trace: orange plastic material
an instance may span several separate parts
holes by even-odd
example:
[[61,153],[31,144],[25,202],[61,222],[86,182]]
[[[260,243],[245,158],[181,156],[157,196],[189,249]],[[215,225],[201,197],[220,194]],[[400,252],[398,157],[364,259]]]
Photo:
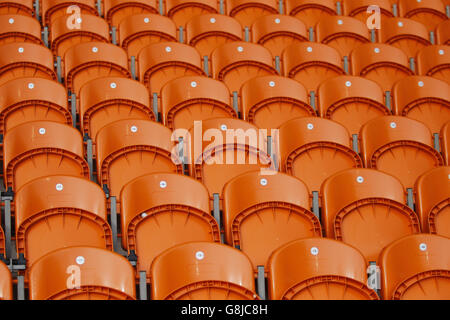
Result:
[[424,48],[418,53],[417,58],[418,74],[423,75],[430,76],[442,80],[447,81],[450,85],[450,51],[448,46],[442,45],[436,45],[432,46],[428,46]]
[[0,262],[0,300],[13,300],[12,283],[12,279],[11,272],[6,265],[2,262]]
[[279,76],[262,76],[251,79],[242,85],[240,94],[242,110],[244,119],[255,125],[261,129],[267,129],[269,134],[271,134],[271,129],[276,129],[284,123],[297,117],[312,116],[316,115],[314,108],[309,105],[308,96],[305,88],[297,81],[287,78]]
[[222,82],[205,77],[195,76],[188,76],[172,80],[165,85],[161,92],[161,105],[164,124],[171,129],[183,129],[188,130],[194,125],[194,121],[200,121],[212,118],[232,117],[237,119],[237,113],[230,105],[230,93],[227,87]]
[[112,123],[104,127],[98,132],[96,140],[97,156],[98,180],[102,186],[107,186],[111,194],[109,195],[118,197],[122,188],[125,184],[138,177],[147,174],[158,172],[173,172],[182,173],[181,162],[177,157],[175,144],[171,141],[172,133],[168,128],[155,122],[137,119],[131,120],[120,120]]
[[314,28],[319,21],[328,17],[336,14],[336,6],[334,0],[286,0],[286,13],[299,19],[306,24],[307,28]]
[[242,0],[226,0],[227,11],[229,16],[233,17],[240,22],[243,27],[251,27],[253,23],[257,19],[262,16],[279,13],[278,0],[254,0],[250,1]]
[[282,61],[283,59],[284,75],[287,77],[292,78],[300,82],[307,88],[308,92],[316,91],[321,82],[345,73],[342,67],[340,54],[337,50],[329,46],[319,43],[305,42],[288,46],[284,51]]
[[440,135],[440,140],[442,148],[442,155],[444,156],[445,162],[446,164],[450,166],[450,122],[449,122],[445,124],[441,130]]
[[222,81],[227,85],[231,92],[239,92],[243,83],[257,76],[270,75],[274,75],[278,74],[276,70],[273,66],[273,59],[269,50],[260,45],[239,41],[225,44],[214,50],[211,56],[212,63],[212,74],[215,79]]
[[204,75],[201,59],[200,55],[196,49],[188,45],[176,42],[163,42],[151,44],[141,50],[138,56],[139,68],[139,80],[144,83],[151,93],[159,93],[164,85],[171,80],[184,76]]
[[65,88],[59,83],[47,79],[37,78],[19,78],[8,82],[0,87],[0,134],[3,134],[12,128],[25,122],[44,120],[53,121],[72,125],[72,118],[67,103],[67,94]]
[[153,260],[165,250],[179,244],[195,241],[209,241],[220,242],[220,231],[219,226],[210,212],[208,191],[201,183],[189,177],[168,173],[157,173],[139,177],[126,185],[121,192],[121,219],[123,236],[122,241],[123,246],[131,253],[132,249],[138,257],[137,266],[137,271],[147,271],[147,276],[150,276],[150,267]]
[[[5,235],[3,230],[0,224],[0,255],[3,259],[5,256]],[[0,218],[0,222],[1,224],[1,220]],[[1,299],[1,295],[0,297]]]
[[257,43],[262,45],[271,51],[273,57],[277,56],[281,57],[282,53],[286,47],[294,43],[308,41],[308,33],[305,25],[300,20],[290,16],[284,15],[267,15],[255,20],[252,26],[252,32],[253,42]]
[[274,170],[271,160],[267,154],[267,137],[260,134],[258,128],[251,124],[242,120],[227,118],[214,118],[202,122],[200,129],[198,126],[193,128],[189,131],[189,138],[184,139],[187,145],[187,149],[191,151],[189,159],[191,173],[190,175],[203,183],[207,188],[212,199],[214,194],[222,195],[223,186],[231,179],[243,173],[256,170],[262,170],[264,173],[269,170]]
[[438,25],[436,29],[436,34],[437,42],[442,45],[450,45],[450,19],[448,19]]
[[201,15],[214,13],[218,13],[218,2],[215,0],[165,0],[167,15],[170,18],[174,21],[177,27],[185,27],[186,23],[193,18]]
[[258,300],[255,290],[254,277],[251,263],[247,256],[238,250],[225,245],[206,242],[192,242],[170,248],[156,258],[151,267],[151,296],[153,300]]
[[131,16],[127,18],[123,19],[119,27],[119,43],[128,53],[128,57],[132,56],[137,57],[142,48],[143,48],[150,44],[166,41],[172,42],[177,40],[177,32],[175,24],[168,18],[160,15],[147,13],[145,14],[140,14]]
[[430,130],[421,122],[401,116],[383,116],[370,121],[362,127],[360,137],[361,153],[365,162],[366,168],[371,168],[386,172],[400,179],[405,188],[413,188],[415,182],[420,175],[429,170],[435,167],[443,165],[444,162],[441,155],[433,147],[432,136]]
[[416,209],[422,225],[422,231],[440,235],[450,238],[450,167],[446,166],[433,169],[425,173],[416,181],[415,188]]
[[135,300],[135,277],[133,268],[125,258],[113,252],[103,249],[91,247],[81,247],[77,246],[57,250],[50,253],[41,258],[29,269],[29,290],[30,300]]
[[310,191],[319,191],[321,185],[324,180],[335,173],[346,169],[363,167],[362,161],[358,154],[352,150],[350,143],[351,139],[349,134],[345,127],[333,121],[316,117],[305,117],[295,119],[288,122],[281,126],[279,131],[280,143],[281,169],[285,172],[300,179],[305,182]]
[[68,28],[67,21],[67,17],[63,16],[55,19],[51,26],[51,31],[50,35],[51,47],[53,54],[56,56],[64,57],[65,52],[71,47],[77,44],[87,42],[109,42],[110,35],[109,34],[109,27],[105,20],[96,16],[86,14],[82,16],[81,21],[79,24],[79,28]]
[[0,85],[2,85],[8,81],[18,78],[30,77],[50,79],[56,81],[56,75],[53,69],[53,57],[51,51],[44,46],[33,43],[25,42],[17,42],[0,45]]
[[98,15],[98,11],[95,5],[97,0],[40,0],[42,13],[41,11],[43,26],[49,26],[58,18],[62,16],[68,18],[76,12],[73,8],[69,10],[69,7],[76,6],[80,9],[80,13],[81,17],[88,14],[93,15]]
[[402,238],[394,242],[385,249],[380,256],[380,261],[382,289],[381,294],[384,300],[392,299],[397,300],[450,300],[450,250],[448,250],[450,243],[450,239],[445,237],[435,235],[423,234],[419,234]]
[[429,37],[429,33],[424,25],[414,20],[403,18],[390,18],[383,20],[380,30],[381,42],[400,48],[409,58],[415,58],[417,52],[426,46],[431,45],[431,43],[428,39]]
[[[17,14],[7,14],[1,15],[0,13],[0,45],[2,44],[14,42],[30,42],[40,44],[42,44],[41,38],[40,25],[37,19],[28,16]],[[0,10],[1,13],[1,7]]]
[[155,116],[150,106],[150,100],[148,92],[144,85],[136,81],[127,78],[107,77],[92,80],[85,84],[80,91],[80,110],[82,130],[83,134],[91,137],[94,141],[99,130],[106,125],[118,120],[129,119],[155,120]]
[[402,17],[409,18],[417,21],[425,25],[429,31],[433,31],[438,24],[443,21],[447,19],[446,10],[442,1],[440,0],[415,1],[407,0],[399,0],[398,2],[399,12]]
[[409,67],[409,61],[407,56],[401,49],[385,44],[369,43],[358,46],[351,52],[351,63],[354,76],[361,76],[376,82],[381,86],[384,92],[390,91],[395,83],[407,76],[415,74]]
[[124,0],[103,0],[104,6],[104,11],[105,17],[107,21],[111,26],[118,27],[122,21],[132,16],[142,14],[159,14],[158,5],[158,0],[134,0],[130,1]]
[[311,238],[293,241],[276,250],[270,258],[268,265],[268,284],[269,298],[273,300],[378,300],[377,294],[367,287],[366,263],[361,253],[354,248],[341,242],[323,238]]
[[97,42],[86,42],[75,45],[66,51],[64,58],[65,76],[66,87],[70,90],[78,95],[82,86],[91,80],[103,77],[126,77],[130,78],[131,76],[128,70],[128,59],[125,51],[119,47],[112,44]]
[[89,168],[83,156],[83,143],[81,135],[77,130],[68,125],[50,121],[34,121],[21,124],[9,130],[5,135],[3,148],[4,158],[4,178],[6,188],[10,187],[16,191],[24,184],[34,179],[52,175],[66,175],[84,177],[89,178]]
[[[371,0],[342,0],[344,16],[348,16],[353,17],[358,19],[364,23],[366,23],[369,18],[374,14],[374,10],[368,13],[367,10],[369,7],[375,4],[380,8],[381,17],[381,21],[389,17],[393,17],[393,13],[391,11],[392,5],[392,1],[388,0],[379,0],[375,1]],[[394,1],[397,2],[397,0]]]
[[7,0],[0,2],[0,15],[9,14],[15,14],[28,16],[32,17],[33,16],[35,11],[33,6],[34,2],[31,0]]
[[417,215],[406,204],[406,198],[404,188],[398,179],[385,173],[370,169],[349,169],[333,175],[324,182],[321,188],[321,192],[323,204],[322,209],[322,220],[327,237],[342,241],[360,250],[365,257],[367,262],[376,262],[382,249],[394,241],[404,236],[420,232],[420,224]]
[[209,57],[214,49],[226,43],[234,41],[242,41],[242,28],[239,22],[233,18],[228,16],[217,14],[202,14],[204,15],[197,16],[190,20],[186,25],[186,43],[194,47],[198,50],[202,57]]
[[447,82],[429,77],[421,76],[411,76],[399,81],[395,84],[393,89],[394,109],[395,114],[405,116],[425,123],[433,133],[439,133],[444,124],[450,120],[450,86]]
[[390,114],[389,110],[384,104],[384,95],[379,85],[372,81],[360,77],[350,76],[340,76],[324,81],[320,86],[318,90],[319,113],[321,117],[329,119],[338,122],[347,128],[350,134],[359,134],[362,125],[377,117]]
[[296,178],[281,173],[270,176],[262,176],[259,171],[253,171],[234,178],[225,185],[223,193],[224,202],[223,219],[227,243],[241,250],[248,255],[254,267],[265,266],[272,252],[283,245],[297,239],[315,237],[321,237],[321,228],[319,219],[310,211],[309,192],[305,184]]
[[346,56],[348,57],[353,49],[361,44],[369,42],[369,31],[366,24],[355,18],[342,16],[332,16],[319,22],[316,26],[316,31],[317,41],[335,48],[341,56]]
[[68,176],[49,176],[33,180],[26,184],[17,191],[15,200],[16,240],[18,253],[23,253],[27,261],[27,267],[32,266],[34,262],[49,252],[65,247],[76,246],[88,246],[112,249],[112,233],[107,221],[106,201],[105,194],[99,186],[83,178]]

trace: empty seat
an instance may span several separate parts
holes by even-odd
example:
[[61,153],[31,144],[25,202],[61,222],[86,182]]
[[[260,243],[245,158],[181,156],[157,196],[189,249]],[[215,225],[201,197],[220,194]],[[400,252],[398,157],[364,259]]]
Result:
[[34,16],[35,12],[33,4],[34,4],[33,0],[6,0],[1,2],[0,3],[0,15],[9,14],[17,14],[21,15],[30,16],[30,17]]
[[248,27],[252,26],[253,22],[257,19],[262,16],[279,13],[278,0],[253,0],[249,1],[241,0],[226,0],[227,12],[229,16],[233,17],[240,22],[243,27]]
[[198,50],[202,57],[209,57],[214,49],[215,49],[223,44],[230,42],[243,40],[242,36],[242,28],[239,22],[233,18],[228,16],[217,14],[202,14],[191,19],[186,25],[186,43],[194,47]]
[[173,247],[165,251],[155,259],[151,267],[151,299],[156,300],[258,300],[256,293],[252,265],[247,256],[238,250],[221,244],[202,242],[192,242]]
[[384,300],[392,299],[397,300],[450,300],[450,252],[448,249],[450,245],[450,239],[435,235],[419,234],[405,237],[396,241],[386,248],[380,256],[381,266],[381,276],[382,288],[381,295]]
[[286,13],[299,19],[305,23],[308,28],[314,28],[319,21],[328,17],[336,14],[336,8],[334,0],[286,0]]
[[443,161],[442,157],[433,147],[432,136],[430,130],[421,122],[401,116],[385,116],[371,120],[362,127],[360,136],[361,148],[361,153],[365,162],[366,168],[373,168],[390,174],[400,179],[405,188],[413,188],[415,182],[420,175],[429,170],[435,167],[443,165]]
[[11,272],[6,265],[2,262],[0,262],[0,300],[11,300],[13,299],[12,284],[12,279]]
[[443,2],[439,0],[416,1],[404,0],[399,0],[399,12],[402,17],[409,18],[417,21],[425,25],[429,31],[434,30],[437,24],[447,19],[446,12]]
[[175,0],[165,0],[166,10],[167,16],[172,19],[175,23],[177,27],[185,27],[186,23],[193,18],[201,15],[214,13],[218,13],[218,2],[215,0]]
[[55,19],[51,26],[50,38],[52,51],[54,55],[63,58],[66,51],[71,47],[77,44],[87,42],[109,42],[110,36],[109,31],[109,27],[105,20],[96,16],[86,14],[82,16],[81,20],[79,24],[79,28],[74,28],[67,23],[67,17],[63,16]]
[[157,173],[139,177],[127,184],[121,192],[121,223],[123,232],[122,243],[123,247],[127,249],[130,254],[134,253],[137,257],[137,271],[147,271],[147,276],[150,276],[150,267],[154,259],[165,250],[182,243],[197,241],[203,241],[220,242],[220,233],[219,226],[210,212],[208,191],[201,183],[189,177],[168,173]]
[[447,82],[429,77],[421,76],[410,76],[399,81],[395,84],[393,89],[394,109],[395,114],[405,116],[422,122],[426,124],[432,133],[439,133],[444,124],[450,120],[450,86]]
[[79,91],[84,84],[91,80],[103,77],[131,77],[128,68],[128,61],[127,56],[124,50],[114,45],[100,42],[86,42],[70,47],[66,52],[64,57],[65,79],[66,87],[73,93],[79,95]]
[[177,37],[177,32],[175,24],[169,18],[155,14],[145,13],[147,14],[137,14],[123,19],[119,27],[119,43],[128,53],[128,57],[137,57],[142,48],[143,48],[150,44],[167,41],[176,41]]
[[335,48],[341,56],[349,56],[351,51],[358,46],[364,43],[369,43],[369,31],[366,24],[355,18],[342,16],[333,16],[319,21],[316,26],[316,31],[317,41]]
[[308,35],[306,27],[300,20],[290,16],[284,15],[268,15],[257,19],[253,24],[251,28],[253,42],[264,46],[272,53],[273,57],[281,57],[282,53],[286,47],[294,43],[308,41]]
[[350,142],[351,140],[349,133],[342,125],[333,121],[316,117],[306,117],[294,119],[281,126],[279,131],[280,141],[280,145],[281,169],[285,172],[300,179],[305,182],[310,191],[319,191],[323,181],[330,176],[335,173],[345,169],[363,167],[362,161],[358,154],[352,150]]
[[433,169],[420,176],[415,185],[416,210],[420,219],[422,227],[422,231],[440,235],[450,238],[450,167],[446,166]]
[[133,268],[125,258],[113,252],[101,248],[75,246],[57,250],[47,254],[38,260],[29,270],[29,294],[30,300],[135,300],[135,277]]
[[53,57],[51,51],[44,46],[33,43],[21,42],[2,44],[0,47],[0,72],[0,85],[1,85],[13,79],[27,77],[42,78],[56,80],[56,75],[53,69]]
[[[88,14],[93,15],[98,15],[98,11],[96,7],[96,0],[40,0],[41,4],[41,8],[42,22],[44,26],[50,26],[54,21],[56,19],[62,16],[69,17],[74,14],[80,14],[81,17]],[[78,7],[76,11],[74,7]]]
[[80,106],[81,126],[83,135],[87,135],[94,140],[99,130],[106,125],[118,120],[127,119],[137,119],[154,120],[155,116],[150,106],[150,100],[148,92],[144,85],[136,81],[126,78],[108,77],[104,77],[88,81],[82,88],[80,92]]
[[276,75],[277,72],[273,66],[273,59],[271,53],[267,49],[260,45],[244,42],[231,42],[223,45],[214,50],[212,54],[212,74],[215,79],[222,81],[227,85],[231,92],[239,92],[242,84],[248,80],[257,76],[270,75]]
[[370,80],[359,77],[351,76],[339,76],[322,82],[318,90],[318,108],[320,116],[337,122],[346,127],[350,134],[354,135],[359,133],[362,126],[368,121],[377,117],[390,114],[389,110],[384,104],[384,95],[382,89],[377,83]]
[[335,174],[326,180],[321,187],[321,192],[323,205],[322,210],[322,221],[327,237],[342,241],[360,250],[368,262],[376,262],[382,249],[394,241],[404,236],[420,232],[420,224],[417,215],[406,204],[406,198],[404,188],[398,179],[385,173],[370,169],[349,169]]
[[450,44],[450,19],[447,19],[441,23],[437,26],[436,31],[437,43],[441,45],[445,45],[449,46]]
[[72,246],[90,246],[112,250],[112,239],[111,230],[107,221],[106,200],[104,192],[98,185],[83,178],[68,176],[49,176],[33,180],[26,184],[16,193],[15,202],[16,238],[18,254],[27,259],[27,267],[31,266],[41,257],[54,250]]
[[99,183],[105,188],[110,196],[119,197],[122,187],[131,180],[143,175],[158,172],[171,172],[182,173],[181,163],[173,152],[175,145],[171,140],[172,132],[166,127],[155,122],[137,119],[123,120],[116,121],[102,128],[98,133],[96,137],[98,178]]
[[366,263],[361,253],[353,247],[334,240],[322,238],[312,238],[293,241],[279,248],[271,255],[268,266],[268,284],[269,298],[273,300],[378,300],[377,293],[367,287]]
[[308,94],[303,86],[297,81],[287,78],[279,76],[261,76],[249,80],[242,85],[240,93],[243,118],[261,129],[268,129],[270,134],[270,129],[276,129],[284,123],[295,118],[305,116],[316,116],[315,110],[309,105]]
[[188,130],[194,125],[194,121],[200,121],[212,118],[230,117],[237,118],[237,113],[230,105],[230,93],[227,87],[221,82],[210,78],[197,76],[187,76],[172,80],[165,85],[161,92],[161,107],[164,124],[171,129],[183,129]]
[[19,189],[24,184],[34,179],[52,175],[67,175],[89,178],[89,170],[88,165],[84,159],[83,150],[83,143],[81,135],[77,130],[68,125],[50,121],[35,121],[21,124],[11,129],[5,134],[3,150],[4,154],[4,178],[6,188],[11,188],[15,191]]
[[403,51],[409,58],[414,58],[419,50],[428,45],[432,45],[428,39],[429,35],[425,25],[413,20],[404,18],[390,18],[383,21],[380,31],[381,42],[397,47]]
[[441,45],[435,45],[431,46],[428,46],[424,48],[419,52],[417,56],[418,74],[423,75],[430,76],[442,80],[447,81],[450,85],[450,51],[449,46]]
[[104,14],[108,24],[112,26],[117,28],[123,20],[132,16],[142,14],[159,14],[157,0],[134,0],[130,1],[124,0],[103,0],[104,6]]
[[[40,44],[42,44],[41,37],[40,25],[37,19],[28,16],[16,14],[5,14],[0,16],[0,45],[3,44],[13,42],[30,42]],[[1,7],[0,10],[1,13]]]
[[385,18],[393,17],[394,16],[391,11],[391,7],[392,1],[388,0],[375,0],[377,1],[369,0],[342,0],[343,7],[343,11],[345,16],[349,16],[358,19],[364,23],[366,23],[370,16],[374,15],[374,11],[368,12],[368,8],[373,5],[377,5],[380,9],[381,19],[382,22]]
[[398,81],[409,75],[413,75],[413,71],[410,69],[407,55],[402,50],[392,46],[384,44],[369,43],[367,44],[363,44],[354,49],[351,54],[351,62],[353,73],[353,75],[363,77],[375,81],[382,87],[383,91],[391,91],[393,85]]
[[223,197],[224,207],[223,221],[225,228],[226,240],[228,244],[241,250],[248,255],[255,269],[260,266],[267,267],[267,262],[272,252],[281,246],[291,241],[303,238],[321,237],[321,228],[319,220],[310,210],[309,191],[303,182],[293,177],[281,173],[270,176],[261,176],[260,171],[254,171],[237,176],[230,181],[224,186]]
[[297,80],[307,88],[308,92],[316,91],[318,86],[324,81],[337,76],[342,75],[345,73],[342,67],[340,54],[337,50],[329,46],[319,43],[305,42],[288,46],[283,53],[283,57],[282,57],[284,73],[285,76]]
[[450,166],[450,122],[447,122],[442,128],[440,134],[440,140],[442,148],[442,154],[445,160],[445,163]]
[[65,88],[59,83],[47,79],[37,78],[21,78],[9,81],[0,87],[0,134],[3,134],[12,128],[25,122],[43,120],[54,121],[71,125],[72,119],[67,103],[67,94]]

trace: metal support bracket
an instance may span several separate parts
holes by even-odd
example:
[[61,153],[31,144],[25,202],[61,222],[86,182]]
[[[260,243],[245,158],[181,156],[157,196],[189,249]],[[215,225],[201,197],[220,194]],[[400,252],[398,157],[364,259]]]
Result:
[[257,268],[258,272],[257,277],[257,293],[261,300],[266,300],[266,293],[265,274],[265,270],[264,266],[258,266]]

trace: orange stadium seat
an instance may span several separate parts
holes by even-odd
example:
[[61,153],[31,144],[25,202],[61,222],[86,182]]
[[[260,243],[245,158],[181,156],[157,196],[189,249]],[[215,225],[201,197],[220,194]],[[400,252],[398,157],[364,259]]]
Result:
[[444,157],[445,161],[446,164],[450,166],[450,122],[447,122],[442,128],[440,134],[440,140],[442,147],[442,153]]
[[421,76],[411,76],[399,81],[395,84],[393,89],[394,111],[395,114],[408,117],[422,122],[426,124],[432,133],[439,133],[444,124],[450,120],[450,86],[447,82],[429,77]]
[[50,121],[35,121],[21,124],[11,129],[5,134],[3,150],[4,170],[5,187],[16,191],[27,182],[37,178],[53,175],[67,175],[89,178],[89,170],[88,165],[84,158],[83,151],[83,143],[81,135],[77,130],[68,125]]
[[436,29],[437,42],[441,45],[445,45],[449,46],[450,44],[450,19],[447,19],[438,25]]
[[450,85],[450,47],[443,45],[436,45],[432,46],[428,46],[424,48],[419,52],[417,56],[418,70],[418,74],[423,75],[430,76],[442,80],[447,81]]
[[284,15],[268,15],[257,19],[253,24],[251,28],[252,32],[252,38],[253,42],[264,46],[271,52],[273,57],[281,57],[282,53],[286,47],[294,43],[308,41],[308,33],[305,25],[300,20],[290,16]]
[[336,6],[334,0],[286,0],[286,13],[299,19],[303,21],[308,28],[314,28],[319,21],[333,15],[336,15]]
[[252,265],[247,256],[236,249],[220,244],[205,242],[193,242],[173,247],[165,251],[155,259],[151,267],[151,295],[153,300],[260,300],[255,292],[255,286]]
[[26,184],[17,191],[15,201],[16,237],[18,254],[23,254],[27,262],[27,267],[31,266],[41,257],[52,251],[65,247],[76,246],[90,246],[112,250],[112,238],[111,229],[107,221],[106,201],[105,194],[99,186],[84,178],[69,176],[49,176],[33,180]]
[[327,237],[342,241],[360,250],[366,259],[367,263],[376,262],[382,249],[394,241],[404,236],[420,232],[420,224],[417,215],[406,204],[406,198],[404,188],[398,179],[385,173],[370,169],[349,169],[333,175],[324,182],[321,188],[321,192],[323,204],[322,213],[322,221]]
[[0,260],[4,261],[6,252],[5,247],[5,234],[1,225],[2,221],[1,216],[0,219]]
[[0,300],[12,300],[13,298],[13,293],[12,276],[10,271],[6,265],[2,262],[0,262]]
[[415,182],[420,175],[433,168],[444,164],[442,157],[433,147],[432,136],[431,131],[421,122],[401,116],[385,116],[374,119],[367,123],[362,127],[360,137],[361,149],[361,153],[365,162],[366,168],[373,168],[390,174],[400,179],[404,187],[408,189],[413,188]]
[[262,16],[279,13],[278,0],[253,0],[249,1],[243,0],[226,0],[227,12],[229,16],[233,17],[239,21],[243,27],[251,27],[254,21]]
[[[7,14],[1,15],[0,13],[0,45],[13,42],[29,42],[38,44],[42,44],[41,35],[41,28],[39,23],[37,19],[28,16],[16,14]],[[1,7],[0,10],[1,13]]]
[[136,294],[134,269],[124,257],[110,251],[98,248],[76,246],[60,249],[49,253],[38,260],[29,270],[29,292],[30,300],[134,300]]
[[210,211],[208,191],[202,184],[191,178],[180,175],[168,173],[158,173],[141,176],[125,185],[121,193],[121,221],[123,233],[122,246],[128,250],[129,254],[134,253],[137,257],[137,271],[146,271],[149,277],[151,263],[159,254],[173,246],[187,242],[200,241],[220,242],[220,232],[219,227]]
[[390,114],[389,110],[384,104],[384,95],[382,90],[378,84],[370,80],[359,77],[351,76],[339,76],[322,82],[318,90],[318,107],[320,116],[337,122],[346,127],[350,134],[355,135],[359,134],[361,127],[367,122],[377,117]]
[[400,16],[418,21],[426,26],[429,31],[434,30],[437,24],[447,19],[446,12],[443,2],[440,0],[414,1],[408,0],[398,0],[399,6]]
[[267,266],[267,262],[272,252],[283,245],[297,239],[315,237],[321,237],[321,228],[319,220],[310,210],[310,196],[306,185],[301,181],[295,178],[281,173],[270,176],[262,176],[259,171],[253,171],[235,177],[225,185],[223,193],[224,203],[224,224],[227,243],[241,250],[248,255],[255,269],[260,266]]
[[43,78],[52,80],[56,80],[56,75],[53,69],[53,57],[51,51],[45,47],[34,43],[24,42],[17,42],[0,45],[0,85],[1,85],[13,79],[26,77]]
[[450,245],[450,239],[436,235],[422,234],[405,237],[396,241],[386,248],[380,256],[381,265],[382,299],[387,300],[450,300],[450,252],[448,249]]
[[268,280],[269,298],[275,300],[378,300],[377,293],[367,287],[366,263],[361,253],[354,248],[341,242],[323,238],[311,238],[293,241],[277,249],[271,256],[269,261]]
[[19,78],[8,82],[0,87],[0,134],[4,135],[7,131],[16,126],[26,122],[42,120],[49,121],[54,121],[71,125],[72,121],[71,115],[67,103],[67,94],[65,88],[57,82],[41,78]]
[[450,167],[446,166],[433,169],[425,173],[416,181],[415,188],[416,204],[417,212],[422,224],[422,231],[440,235],[450,238]]
[[[97,0],[40,0],[41,4],[42,16],[42,22],[44,26],[49,26],[58,18],[62,16],[68,18],[73,15],[80,14],[81,17],[88,14],[93,15],[98,15],[98,11],[95,5]],[[75,6],[79,8],[75,11]]]
[[125,0],[103,0],[104,6],[104,14],[107,21],[109,25],[117,28],[123,20],[132,16],[142,14],[159,14],[157,0],[131,0],[133,1]]
[[200,121],[212,118],[217,118],[228,117],[237,118],[237,111],[230,106],[230,93],[227,87],[221,82],[210,78],[198,76],[187,76],[172,80],[163,87],[161,93],[161,107],[164,124],[171,129],[183,129],[188,130],[194,125],[194,121]]
[[377,5],[380,9],[381,17],[381,22],[386,18],[392,17],[394,16],[391,9],[392,5],[392,1],[388,0],[343,0],[343,12],[345,16],[353,17],[358,19],[364,23],[366,23],[369,18],[375,12],[367,12],[369,7],[373,5]]
[[236,41],[242,41],[243,37],[242,28],[239,22],[235,19],[228,16],[217,14],[202,14],[191,19],[186,25],[186,43],[194,47],[198,50],[202,57],[210,57],[211,53],[218,47],[226,43]]
[[341,56],[337,50],[324,44],[309,42],[303,42],[305,43],[294,44],[287,47],[283,53],[282,62],[283,62],[284,76],[297,80],[307,88],[308,92],[315,91],[322,82],[331,78],[345,74],[343,67],[342,69]]
[[167,16],[172,19],[175,23],[177,27],[185,27],[186,23],[193,18],[200,15],[215,13],[219,13],[218,10],[218,1],[214,0],[165,0]]
[[249,80],[242,85],[240,93],[243,118],[261,129],[268,129],[270,134],[270,129],[276,129],[284,123],[295,118],[305,116],[317,116],[314,108],[309,105],[308,94],[303,86],[297,81],[287,78],[279,76],[261,76]]
[[35,15],[34,2],[33,0],[6,0],[0,2],[0,15],[9,14],[15,14],[29,16],[31,17]]
[[279,131],[280,141],[280,147],[281,167],[282,171],[298,178],[305,182],[311,192],[316,191],[320,191],[320,186],[324,180],[335,173],[345,169],[364,167],[360,157],[351,147],[351,140],[349,132],[340,124],[330,120],[317,117],[306,117],[292,120],[281,126]]

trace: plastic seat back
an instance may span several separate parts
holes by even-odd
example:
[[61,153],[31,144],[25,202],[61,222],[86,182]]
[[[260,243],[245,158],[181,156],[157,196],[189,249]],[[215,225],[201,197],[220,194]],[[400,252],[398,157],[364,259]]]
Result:
[[172,19],[175,23],[177,27],[185,27],[186,23],[193,18],[201,15],[214,13],[218,13],[218,2],[215,0],[187,0],[166,0],[166,8],[167,16]]
[[[42,44],[41,36],[40,31],[40,25],[37,19],[25,15],[15,14],[7,14],[1,15],[0,13],[0,45],[13,42],[29,42],[38,44]],[[1,6],[0,11],[1,13]]]
[[35,15],[35,12],[33,4],[34,4],[32,0],[27,1],[19,0],[6,0],[1,2],[0,3],[0,13],[1,15],[10,14],[14,14],[23,15],[31,17]]
[[11,300],[13,299],[12,284],[12,278],[11,273],[7,266],[2,262],[0,262],[0,300]]
[[450,51],[448,46],[442,45],[434,45],[432,46],[428,46],[424,48],[418,53],[417,58],[418,74],[426,76],[430,76],[447,82],[450,84]]
[[50,26],[58,18],[62,16],[68,18],[75,12],[74,7],[78,7],[79,12],[81,16],[88,15],[98,15],[98,11],[96,7],[96,3],[95,0],[41,0],[41,8],[42,22],[44,26]]
[[113,26],[117,28],[123,20],[135,15],[144,14],[159,14],[158,5],[158,0],[134,0],[130,1],[124,0],[104,0],[104,9],[105,17],[109,25]]
[[438,44],[443,45],[450,45],[450,19],[448,19],[438,25],[436,29],[436,35]]
[[446,12],[443,2],[439,0],[416,1],[402,0],[398,1],[399,12],[401,16],[415,20],[425,25],[429,31],[434,30],[437,25],[441,22],[447,19]]
[[336,8],[334,0],[286,0],[286,13],[299,19],[304,22],[307,28],[314,28],[319,21],[333,15],[336,15]]
[[251,27],[255,20],[262,16],[279,13],[278,4],[277,0],[254,0],[250,1],[240,0],[226,0],[227,11],[229,16],[233,17],[241,23],[242,27]]
[[366,23],[370,16],[373,15],[373,11],[367,12],[369,7],[375,4],[380,8],[381,17],[381,21],[387,18],[394,16],[392,12],[392,1],[388,0],[379,0],[375,1],[371,0],[343,0],[342,2],[343,8],[343,12],[345,16],[349,16],[358,19],[364,23]]

